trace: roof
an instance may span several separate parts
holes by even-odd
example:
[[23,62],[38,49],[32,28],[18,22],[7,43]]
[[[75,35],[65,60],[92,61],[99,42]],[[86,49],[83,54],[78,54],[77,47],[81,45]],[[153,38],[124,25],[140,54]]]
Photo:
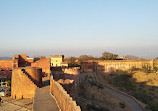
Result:
[[56,57],[54,58],[61,58],[65,56],[63,55],[51,55],[50,58]]

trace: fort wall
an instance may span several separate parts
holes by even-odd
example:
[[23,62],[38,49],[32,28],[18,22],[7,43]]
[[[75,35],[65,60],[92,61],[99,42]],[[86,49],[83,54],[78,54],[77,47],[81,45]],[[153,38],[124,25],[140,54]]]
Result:
[[80,68],[78,67],[74,67],[76,68],[63,68],[63,72],[66,74],[79,75],[81,73],[79,72]]
[[80,68],[78,67],[74,67],[76,68],[63,68],[59,70],[60,69],[56,70],[55,69],[57,68],[53,68],[52,74],[53,74],[55,80],[58,81],[60,79],[66,80],[67,79],[74,80],[74,83],[75,87],[78,87],[80,82]]
[[7,70],[11,69],[15,67],[18,67],[18,61],[14,60],[0,60],[0,69],[4,69]]
[[142,66],[145,66],[152,69],[155,67],[158,67],[158,60],[88,60],[90,61],[86,61],[82,63],[81,67],[82,71],[88,72],[92,71],[97,72],[109,72],[117,70],[115,69],[127,70],[131,69],[133,67],[138,68],[142,68]]
[[71,98],[69,94],[67,94],[67,90],[66,92],[63,87],[57,82],[53,79],[53,76],[51,76],[50,85],[50,90],[51,94],[53,94],[57,101],[61,110],[64,111],[81,111],[80,107],[78,105],[77,107],[76,101],[73,100],[72,97]]
[[28,67],[22,68],[23,67],[19,68],[14,68],[12,71],[12,76],[11,97],[14,99],[30,98],[33,98],[35,93],[35,89],[40,86],[42,85],[42,70],[39,68]]
[[61,86],[66,90],[68,94],[72,97],[76,94],[77,94],[77,89],[79,88],[75,87],[75,85],[74,80],[66,79],[67,80],[60,79],[56,82],[60,83]]

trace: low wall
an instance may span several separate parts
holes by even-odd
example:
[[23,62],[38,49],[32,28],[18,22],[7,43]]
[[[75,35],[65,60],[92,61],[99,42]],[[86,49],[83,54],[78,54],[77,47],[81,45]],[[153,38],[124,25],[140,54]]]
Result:
[[80,107],[78,105],[77,107],[76,101],[73,101],[72,96],[71,98],[69,94],[67,94],[67,93],[61,85],[53,79],[53,76],[51,76],[50,83],[50,93],[52,93],[56,99],[58,104],[59,104],[59,106],[61,110],[62,111],[81,111]]

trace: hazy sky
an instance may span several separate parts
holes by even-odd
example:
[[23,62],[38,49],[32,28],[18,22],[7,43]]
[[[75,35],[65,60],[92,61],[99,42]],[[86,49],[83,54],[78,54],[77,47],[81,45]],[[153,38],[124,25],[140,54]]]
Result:
[[150,58],[154,58],[158,56],[158,0],[0,0],[0,56],[12,56],[15,54],[25,53],[31,56],[40,55],[63,54],[66,56],[78,56],[83,54],[87,54],[95,56],[101,56],[102,52],[107,51],[118,54],[121,56],[129,54],[144,57]]

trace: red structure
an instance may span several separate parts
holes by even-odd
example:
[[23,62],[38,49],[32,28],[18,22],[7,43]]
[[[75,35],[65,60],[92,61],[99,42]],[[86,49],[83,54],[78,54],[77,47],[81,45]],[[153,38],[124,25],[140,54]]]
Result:
[[23,67],[30,66],[40,68],[42,68],[42,75],[45,76],[50,76],[50,58],[40,58],[39,60],[35,61],[34,62],[34,58],[30,58],[25,54],[19,54],[21,55],[16,55],[12,58],[14,59],[8,60],[0,60],[0,87],[1,85],[1,81],[3,81],[3,82],[8,79],[11,79],[12,73],[12,69],[14,68]]
[[32,68],[33,67],[42,68],[42,75],[44,76],[48,76],[49,78],[50,74],[50,58],[40,58],[38,61],[34,62],[31,63]]

